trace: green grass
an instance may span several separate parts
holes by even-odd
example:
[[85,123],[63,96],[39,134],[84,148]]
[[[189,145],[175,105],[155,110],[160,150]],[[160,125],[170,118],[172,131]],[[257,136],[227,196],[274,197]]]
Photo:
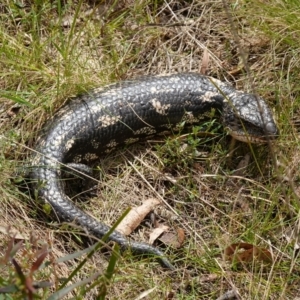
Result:
[[[69,299],[135,299],[143,293],[154,299],[189,299],[215,299],[235,288],[243,299],[296,299],[299,288],[299,218],[299,119],[300,115],[299,70],[300,11],[298,1],[234,1],[229,7],[230,16],[224,12],[223,1],[166,1],[111,1],[109,5],[101,1],[94,8],[81,0],[64,4],[59,1],[20,1],[4,0],[0,7],[0,217],[0,286],[7,289],[9,299],[59,299],[58,293],[66,286],[70,286]],[[201,134],[196,127],[188,134],[182,133],[173,137],[161,138],[114,153],[99,162],[99,196],[77,205],[112,226],[129,206],[140,205],[143,200],[153,197],[163,199],[167,204],[156,214],[172,228],[183,228],[186,234],[183,248],[165,251],[178,270],[173,273],[162,269],[153,259],[134,257],[128,251],[118,258],[99,250],[88,258],[86,233],[70,224],[59,225],[41,206],[37,206],[26,191],[18,189],[16,185],[21,179],[16,171],[26,164],[43,123],[69,98],[94,87],[125,79],[144,75],[199,70],[205,46],[210,54],[208,74],[231,82],[239,89],[254,91],[264,97],[272,108],[280,130],[280,138],[272,145],[256,145],[236,144],[232,155],[230,141],[217,124],[207,123],[216,131],[209,135]],[[224,249],[232,243],[245,242],[271,251],[274,258],[273,264],[263,267],[259,261],[237,267],[224,259]],[[147,241],[150,230],[147,226],[141,226],[131,237],[136,240]],[[237,173],[236,169],[246,153],[250,153],[250,162],[243,171]],[[236,42],[243,47],[247,60],[245,66],[241,62]],[[42,286],[32,293],[27,278],[38,283]],[[17,240],[13,241],[14,234],[5,232],[6,227],[18,233]],[[16,243],[20,240],[24,242],[23,248]]]

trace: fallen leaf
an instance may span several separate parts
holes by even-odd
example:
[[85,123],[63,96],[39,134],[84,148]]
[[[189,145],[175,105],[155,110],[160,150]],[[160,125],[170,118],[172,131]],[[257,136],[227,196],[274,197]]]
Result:
[[185,238],[185,234],[183,229],[179,228],[175,231],[169,231],[162,234],[159,238],[159,240],[163,243],[168,246],[170,246],[176,249],[182,247]]
[[144,219],[146,215],[147,215],[157,206],[161,203],[158,199],[154,198],[150,198],[145,201],[141,206],[133,208],[130,211],[117,227],[116,230],[125,235],[128,235],[132,233],[140,224]]
[[209,53],[207,49],[208,48],[205,48],[203,54],[200,70],[200,74],[204,75],[208,74],[207,73],[209,62],[209,57],[210,59]]
[[149,239],[149,243],[152,244],[154,243],[156,239],[158,239],[162,234],[170,229],[171,228],[165,225],[159,224],[158,223],[158,227],[155,228],[151,233]]
[[244,263],[251,263],[257,261],[267,263],[272,263],[273,259],[271,254],[267,249],[258,247],[248,243],[237,243],[229,246],[225,249],[225,256],[226,260],[239,264]]

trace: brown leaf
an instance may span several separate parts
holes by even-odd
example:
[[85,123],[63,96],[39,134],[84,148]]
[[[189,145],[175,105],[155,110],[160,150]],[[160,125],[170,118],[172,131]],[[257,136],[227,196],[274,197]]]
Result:
[[185,234],[183,229],[179,228],[176,231],[176,232],[172,230],[173,231],[166,232],[158,239],[166,245],[167,245],[177,249],[181,247],[182,247],[185,238]]
[[157,224],[157,226],[151,233],[149,239],[149,243],[152,244],[156,241],[155,240],[159,238],[162,234],[170,229],[171,228],[165,225],[159,224]]
[[32,264],[30,272],[32,273],[37,270],[39,269],[40,265],[41,265],[48,254],[48,252],[47,245],[44,245],[41,250],[41,251],[38,252],[37,255],[38,256],[35,262]]
[[25,282],[25,276],[20,265],[19,264],[13,257],[11,261],[15,268],[18,275],[22,282],[22,284],[24,280]]
[[230,261],[236,263],[251,263],[255,261],[257,261],[267,263],[272,263],[273,259],[271,254],[267,249],[258,247],[248,243],[237,243],[229,246],[225,249],[225,258]]
[[207,73],[209,62],[209,57],[210,59],[209,53],[207,49],[208,48],[205,48],[203,54],[200,70],[200,74],[204,75],[208,74]]
[[141,206],[133,208],[131,210],[121,222],[117,227],[116,230],[120,232],[125,235],[129,235],[132,231],[136,229],[144,219],[146,215],[148,215],[155,207],[161,203],[160,200],[154,198],[150,198],[145,201]]
[[28,297],[29,299],[33,299],[33,295],[35,291],[35,288],[33,286],[33,280],[32,278],[28,276],[29,277],[26,277],[25,281],[25,285],[28,293]]

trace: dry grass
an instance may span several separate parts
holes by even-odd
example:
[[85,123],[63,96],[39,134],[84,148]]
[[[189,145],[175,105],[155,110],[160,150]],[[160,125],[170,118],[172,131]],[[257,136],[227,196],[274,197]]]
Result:
[[[44,208],[33,203],[26,190],[20,191],[15,184],[19,179],[15,172],[26,160],[42,125],[68,98],[92,87],[142,75],[200,70],[204,51],[209,53],[208,75],[230,82],[239,89],[257,92],[267,100],[274,111],[281,134],[275,145],[253,146],[236,143],[234,154],[230,155],[230,140],[220,129],[210,136],[191,135],[188,139],[173,137],[151,141],[125,149],[104,158],[96,164],[101,169],[97,196],[78,205],[111,226],[128,206],[138,205],[144,200],[151,197],[162,198],[166,205],[158,212],[159,218],[174,228],[185,228],[186,237],[182,249],[165,251],[178,269],[175,273],[164,270],[151,259],[138,259],[127,252],[120,259],[105,299],[135,299],[147,290],[149,294],[141,299],[216,299],[227,291],[236,289],[242,299],[295,299],[299,293],[299,259],[298,255],[299,219],[299,140],[298,136],[299,100],[299,52],[300,14],[296,1],[273,0],[271,6],[258,0],[232,2],[225,11],[223,1],[135,1],[131,0],[99,2],[93,5],[82,1],[61,5],[56,1],[46,4],[41,1],[20,1],[18,5],[9,0],[0,5],[0,67],[0,150],[0,163],[2,174],[0,181],[0,196],[1,228],[9,226],[23,235],[27,250],[16,258],[25,270],[34,258],[34,250],[45,241],[51,248],[49,259],[52,264],[37,274],[36,281],[47,280],[56,283],[53,288],[40,294],[43,300],[61,285],[59,278],[68,277],[80,259],[68,260],[59,264],[53,264],[55,260],[86,247],[86,240],[74,226],[58,226]],[[228,245],[242,241],[269,249],[275,258],[271,266],[263,267],[260,261],[238,269],[224,260],[224,250]],[[105,273],[108,263],[105,253],[96,253],[73,279],[73,283],[81,280],[96,272]],[[86,292],[90,286],[86,285],[69,294],[77,299],[95,299],[100,293],[100,285]],[[147,241],[150,231],[148,221],[131,236],[134,240]],[[242,173],[236,173],[237,165],[249,152],[251,157],[250,162]],[[4,253],[10,239],[9,235],[1,232],[0,253]],[[8,279],[13,277],[13,267],[4,269]],[[185,152],[180,151],[183,144],[189,145]],[[6,285],[3,276],[0,285]],[[240,59],[241,50],[245,60]]]

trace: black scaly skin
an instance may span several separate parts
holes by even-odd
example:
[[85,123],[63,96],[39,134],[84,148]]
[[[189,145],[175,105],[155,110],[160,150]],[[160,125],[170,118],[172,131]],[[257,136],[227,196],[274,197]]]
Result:
[[[262,99],[236,90],[229,85],[215,79],[197,74],[188,73],[165,76],[148,77],[131,81],[126,81],[95,90],[71,100],[68,104],[59,110],[46,124],[42,135],[38,140],[32,162],[32,168],[30,176],[33,182],[33,188],[37,190],[39,198],[49,203],[52,207],[59,220],[70,222],[74,221],[99,239],[107,233],[110,227],[96,220],[76,207],[65,193],[63,182],[61,178],[62,164],[75,163],[85,164],[98,158],[101,154],[109,152],[118,146],[131,143],[140,138],[144,138],[176,125],[184,120],[188,123],[200,121],[205,113],[214,108],[221,112],[224,125],[231,131],[238,132],[232,135],[238,138],[243,135],[241,140],[245,140],[245,126],[249,136],[262,140],[266,135],[273,136],[277,134],[277,129],[267,105]],[[110,235],[109,239],[120,244],[122,248],[129,248],[135,253],[151,254],[158,257],[162,265],[171,269],[175,269],[162,252],[149,244],[130,241],[123,235],[115,231]],[[238,131],[241,119],[244,123],[244,127]]]

